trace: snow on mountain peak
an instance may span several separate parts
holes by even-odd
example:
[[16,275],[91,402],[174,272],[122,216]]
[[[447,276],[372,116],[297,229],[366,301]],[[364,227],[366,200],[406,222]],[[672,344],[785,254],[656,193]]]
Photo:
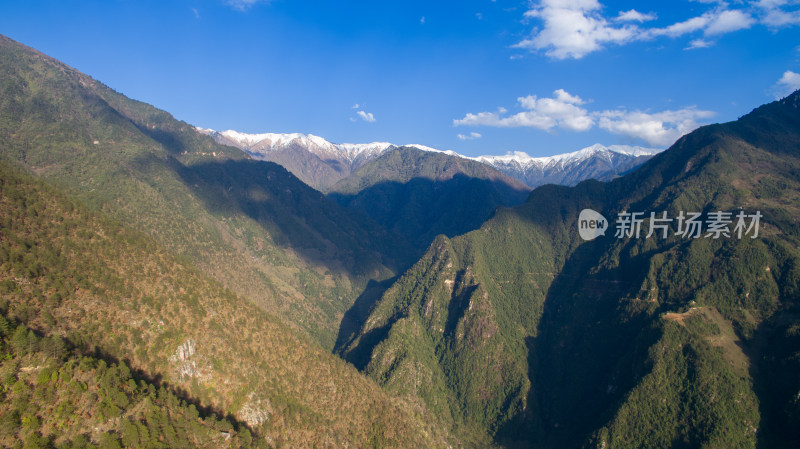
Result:
[[415,148],[419,150],[428,152],[441,153],[466,159],[474,159],[462,155],[451,150],[440,150],[430,147],[424,145],[416,144],[407,144],[403,147],[408,147]]
[[[218,132],[218,134],[230,140],[243,146],[251,146],[266,139],[275,139],[278,135],[272,133],[254,134],[243,133],[232,130]],[[287,136],[293,136],[294,139],[300,134],[294,134],[290,135],[284,135]]]
[[607,148],[613,152],[634,156],[636,157],[641,156],[652,156],[661,152],[663,149],[648,148],[636,146],[618,145],[612,145]]
[[337,148],[352,159],[362,155],[374,155],[381,154],[388,149],[396,147],[394,145],[388,142],[371,142],[373,143],[355,144],[350,143],[332,144]]
[[663,150],[658,149],[621,145],[613,145],[607,147],[601,144],[595,144],[577,151],[544,157],[532,157],[525,152],[517,151],[509,152],[501,156],[480,156],[474,159],[494,166],[499,165],[510,165],[517,164],[523,167],[537,166],[542,167],[552,166],[558,164],[575,163],[598,155],[602,156],[604,153],[609,158],[611,152],[635,157],[642,156],[652,156]]
[[[389,150],[400,147],[388,142],[377,142],[356,144],[352,143],[335,144],[321,137],[312,134],[292,133],[271,133],[251,134],[230,130],[219,132],[210,129],[196,128],[199,132],[215,137],[223,143],[236,146],[259,159],[267,158],[269,153],[284,150],[296,145],[327,160],[333,159],[344,161],[355,167],[379,156]],[[624,145],[605,146],[601,144],[595,144],[573,152],[544,157],[533,157],[522,151],[512,151],[502,155],[490,155],[474,157],[467,157],[450,150],[440,150],[420,144],[408,144],[404,147],[410,147],[429,152],[441,153],[484,163],[506,172],[515,171],[528,172],[533,169],[537,170],[562,171],[575,164],[594,158],[600,158],[610,162],[615,159],[613,153],[633,157],[652,156],[663,150],[658,149]]]
[[347,160],[351,162],[360,155],[375,156],[395,146],[387,142],[376,142],[361,144],[353,144],[347,143],[335,144],[321,137],[312,134],[292,133],[260,133],[256,134],[244,133],[233,130],[219,131],[197,127],[198,131],[216,138],[224,143],[233,145],[247,152],[256,157],[262,156],[269,152],[282,150],[293,145],[297,145],[305,148],[311,152],[326,158],[334,156]]
[[[310,151],[319,155],[323,154],[327,156],[336,155],[351,162],[361,156],[376,157],[388,150],[399,147],[389,142],[353,143],[343,143],[335,144],[323,138],[312,134],[292,133],[264,133],[254,134],[239,132],[234,130],[218,131],[211,129],[197,127],[197,131],[217,138],[225,143],[232,144],[256,157],[267,152],[281,150],[293,144],[297,144],[306,148]],[[459,157],[465,157],[451,150],[444,151],[418,144],[409,144],[403,146],[416,148],[423,151],[436,152]]]

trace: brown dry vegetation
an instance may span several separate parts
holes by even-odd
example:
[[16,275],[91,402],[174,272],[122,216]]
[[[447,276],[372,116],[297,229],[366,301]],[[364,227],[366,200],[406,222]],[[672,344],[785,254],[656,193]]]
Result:
[[[238,297],[181,260],[170,255],[150,239],[93,214],[48,187],[4,167],[0,204],[2,232],[0,236],[0,297],[7,305],[11,316],[44,334],[59,334],[88,352],[107,354],[198,399],[203,404],[247,422],[246,404],[267,416],[263,423],[252,424],[257,434],[272,443],[288,443],[293,447],[348,447],[378,445],[400,447],[446,446],[449,439],[423,407],[388,395],[350,366],[324,351],[308,338],[300,336],[254,305]],[[169,359],[180,345],[190,339],[196,342],[196,353],[189,358],[196,368],[190,376],[177,375],[182,361]]]

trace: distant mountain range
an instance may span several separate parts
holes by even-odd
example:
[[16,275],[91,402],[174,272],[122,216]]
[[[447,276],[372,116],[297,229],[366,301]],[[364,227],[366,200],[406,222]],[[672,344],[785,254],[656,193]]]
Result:
[[448,151],[442,151],[422,145],[414,144],[399,146],[386,142],[377,142],[362,144],[334,144],[316,135],[267,133],[259,134],[246,134],[231,130],[219,132],[208,129],[198,129],[199,132],[213,137],[218,143],[242,149],[255,159],[278,163],[307,184],[325,193],[337,203],[367,216],[388,230],[400,236],[409,248],[410,259],[404,261],[410,265],[420,256],[436,235],[443,234],[451,237],[476,229],[500,206],[514,206],[523,203],[531,188],[489,164]]
[[232,130],[220,131],[210,129],[196,128],[199,132],[211,136],[219,143],[242,149],[256,159],[275,162],[283,166],[309,185],[323,192],[328,192],[335,184],[351,175],[366,164],[391,150],[399,148],[411,148],[479,162],[490,166],[531,188],[546,184],[574,185],[586,179],[609,180],[634,169],[662,150],[633,146],[613,145],[608,147],[598,144],[573,152],[546,157],[532,157],[523,152],[511,152],[502,156],[491,156],[467,157],[452,151],[444,151],[417,144],[397,145],[387,142],[376,142],[360,144],[335,144],[319,136],[296,133],[285,134],[275,133],[249,134]]
[[[310,134],[291,133],[285,134],[273,133],[251,134],[241,133],[233,130],[217,131],[210,129],[196,128],[199,132],[211,136],[219,143],[242,149],[256,159],[278,163],[283,166],[304,182],[320,191],[327,192],[334,184],[350,175],[368,162],[375,159],[385,152],[399,146],[386,142],[377,142],[362,144],[334,144],[321,137]],[[422,145],[405,145],[409,147],[415,147],[422,150],[438,151]],[[455,153],[447,152],[455,156]]]
[[531,187],[535,187],[546,184],[553,184],[573,186],[586,179],[593,179],[607,181],[626,173],[638,167],[663,150],[643,147],[617,145],[607,146],[596,144],[574,152],[545,157],[532,157],[523,152],[512,152],[502,156],[481,156],[475,159],[491,166]]

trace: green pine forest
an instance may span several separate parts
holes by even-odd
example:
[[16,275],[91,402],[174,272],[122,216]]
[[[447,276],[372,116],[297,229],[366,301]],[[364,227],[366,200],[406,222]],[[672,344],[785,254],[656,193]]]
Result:
[[[252,160],[243,151],[219,144],[161,110],[123,96],[86,75],[0,35],[0,446],[12,448],[264,447],[747,448],[800,447],[800,92],[760,107],[735,122],[701,127],[633,172],[609,182],[585,181],[575,187],[541,186],[530,193],[495,181],[475,164],[458,168],[458,176],[449,176],[452,161],[399,148],[336,185],[328,197],[306,185],[278,164]],[[758,238],[691,239],[670,234],[668,238],[615,238],[612,232],[588,243],[578,237],[577,216],[586,207],[602,213],[612,223],[621,211],[762,213]],[[452,206],[444,217],[424,214],[442,203]],[[387,180],[400,168],[414,175]]]

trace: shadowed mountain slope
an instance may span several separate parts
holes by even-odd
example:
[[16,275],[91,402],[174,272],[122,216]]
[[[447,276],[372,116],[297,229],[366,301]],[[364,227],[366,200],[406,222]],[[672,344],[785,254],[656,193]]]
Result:
[[387,152],[366,164],[353,174],[334,185],[329,196],[344,206],[360,211],[388,229],[402,236],[418,250],[417,255],[432,242],[435,235],[442,234],[452,237],[477,228],[500,206],[518,205],[527,197],[529,190],[525,185],[484,164],[444,153],[420,150],[412,147],[401,147]]
[[341,317],[371,279],[382,280],[392,276],[396,268],[409,262],[398,262],[403,242],[362,216],[354,216],[273,163],[250,160],[242,151],[218,144],[194,128],[149,105],[126,98],[98,82],[50,58],[4,37],[0,37],[0,157],[21,163],[35,173],[70,190],[88,204],[152,236],[175,253],[187,257],[205,273],[217,279],[232,290],[314,336],[323,346],[332,347]]

